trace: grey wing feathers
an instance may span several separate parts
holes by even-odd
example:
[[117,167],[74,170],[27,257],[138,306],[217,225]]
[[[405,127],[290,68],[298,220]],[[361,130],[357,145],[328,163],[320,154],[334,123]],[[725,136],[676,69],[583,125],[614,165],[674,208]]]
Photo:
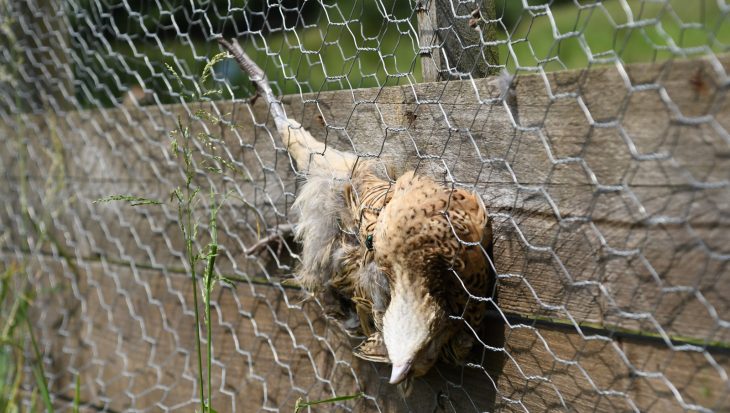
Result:
[[341,268],[344,257],[343,233],[342,222],[343,214],[348,212],[345,207],[343,191],[338,189],[346,183],[329,177],[320,176],[311,176],[303,186],[294,203],[294,208],[299,211],[298,223],[295,228],[295,239],[302,245],[301,266],[298,276],[300,284],[308,289],[313,290],[328,283]]

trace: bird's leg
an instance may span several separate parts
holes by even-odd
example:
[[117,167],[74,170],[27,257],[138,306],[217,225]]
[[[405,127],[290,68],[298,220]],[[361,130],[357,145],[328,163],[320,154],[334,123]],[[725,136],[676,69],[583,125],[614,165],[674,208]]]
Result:
[[264,72],[242,49],[234,39],[230,42],[222,38],[218,38],[218,43],[230,53],[243,71],[248,74],[252,82],[255,84],[258,94],[263,97],[266,102],[269,106],[270,111],[278,125],[279,122],[287,123],[287,119],[280,102],[275,97],[274,93],[269,85],[268,80]]
[[294,227],[292,224],[281,224],[268,231],[269,235],[261,239],[252,246],[248,248],[243,253],[248,256],[258,255],[262,252],[269,246],[273,244],[278,245],[276,250],[277,256],[281,256],[284,240],[285,238],[293,233]]
[[[259,94],[269,106],[269,110],[284,146],[300,168],[304,168],[308,165],[312,169],[323,171],[336,172],[341,175],[349,175],[358,158],[353,154],[339,151],[333,148],[328,148],[326,144],[319,141],[297,122],[287,118],[283,105],[274,94],[264,71],[249,57],[235,40],[229,41],[218,37],[217,42],[230,53],[243,71],[248,74],[250,79],[254,83]],[[313,153],[321,155],[314,157],[309,157]]]

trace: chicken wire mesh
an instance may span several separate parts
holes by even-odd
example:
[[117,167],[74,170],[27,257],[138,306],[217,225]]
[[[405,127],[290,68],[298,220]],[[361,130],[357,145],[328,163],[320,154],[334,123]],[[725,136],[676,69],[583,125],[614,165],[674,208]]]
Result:
[[[211,297],[211,406],[218,411],[294,411],[298,399],[319,400],[362,392],[362,397],[315,406],[310,410],[381,411],[730,411],[728,278],[729,144],[728,56],[730,6],[722,0],[518,1],[473,2],[223,1],[190,2],[2,0],[0,4],[0,108],[2,187],[3,342],[3,407],[15,400],[25,409],[42,408],[36,373],[41,367],[56,410],[119,411],[190,411],[200,408],[201,386],[194,316],[205,305],[191,285],[179,204],[170,194],[188,179],[202,191],[190,212],[200,225],[192,246],[204,252],[210,240],[210,210],[219,202],[217,271],[231,283],[216,284]],[[290,281],[301,247],[288,238],[256,244],[299,218],[292,204],[308,174],[308,165],[294,164],[247,76],[230,59],[214,64],[210,81],[200,81],[205,66],[220,50],[216,38],[234,38],[265,71],[289,116],[327,145],[405,172],[409,169],[481,195],[493,222],[496,281],[489,308],[482,326],[468,326],[478,341],[464,365],[440,364],[405,388],[388,384],[389,366],[357,359],[351,353],[357,342],[323,314],[323,302],[311,299]],[[170,147],[171,132],[181,142],[189,135],[193,159],[187,166]],[[120,202],[93,203],[111,195],[135,195],[161,204]],[[25,315],[32,321],[27,330],[17,320]]]

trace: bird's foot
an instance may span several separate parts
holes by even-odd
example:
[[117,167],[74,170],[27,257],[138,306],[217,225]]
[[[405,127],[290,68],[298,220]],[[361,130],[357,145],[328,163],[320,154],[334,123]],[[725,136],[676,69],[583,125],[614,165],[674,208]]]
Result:
[[353,354],[357,357],[365,360],[382,363],[390,363],[387,350],[381,332],[377,332],[372,334],[353,350]]

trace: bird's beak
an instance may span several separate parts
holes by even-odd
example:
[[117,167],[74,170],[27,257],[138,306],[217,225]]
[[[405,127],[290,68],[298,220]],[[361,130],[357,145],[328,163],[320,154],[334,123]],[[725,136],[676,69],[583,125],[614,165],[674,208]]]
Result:
[[412,360],[408,360],[407,362],[398,364],[393,364],[391,376],[389,383],[392,384],[397,384],[403,381],[407,376],[411,369],[413,362]]

